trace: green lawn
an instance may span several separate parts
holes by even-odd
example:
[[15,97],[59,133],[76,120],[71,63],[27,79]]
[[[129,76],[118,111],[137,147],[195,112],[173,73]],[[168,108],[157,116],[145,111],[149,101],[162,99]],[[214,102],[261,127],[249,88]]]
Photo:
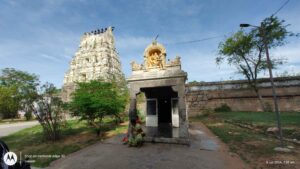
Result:
[[[216,115],[216,116],[223,119],[239,121],[250,123],[252,123],[256,125],[271,126],[277,125],[276,124],[276,118],[275,113],[271,112],[219,112],[214,114]],[[300,112],[283,112],[285,113],[281,113],[281,121],[283,126],[291,126],[300,127]]]
[[[268,168],[268,166],[264,166],[266,160],[273,159],[283,160],[300,159],[300,146],[289,142],[285,142],[285,144],[295,147],[293,150],[295,152],[288,154],[284,154],[276,152],[273,149],[279,145],[279,141],[272,135],[270,135],[260,131],[265,131],[269,127],[276,127],[276,122],[275,113],[265,112],[215,112],[206,116],[200,115],[196,117],[191,117],[189,121],[194,122],[200,121],[205,124],[208,128],[224,142],[228,145],[231,151],[239,154],[242,159],[249,163],[251,167],[256,168]],[[284,137],[289,138],[295,138],[300,139],[300,112],[285,112],[281,114],[282,124]],[[235,122],[235,123],[248,125],[249,124],[253,127],[259,130],[253,130],[241,127],[229,122]]]
[[[102,128],[103,133],[102,137],[97,137],[95,132],[92,128],[88,127],[85,121],[78,121],[76,120],[68,121],[65,126],[63,126],[61,134],[61,139],[55,142],[44,140],[43,136],[42,127],[39,125],[29,128],[23,130],[5,137],[1,138],[7,144],[11,151],[16,152],[18,155],[21,151],[23,157],[33,155],[66,155],[79,150],[87,146],[112,136],[116,134],[125,132],[127,128],[126,124],[119,125],[115,125],[113,119],[109,118],[104,119],[105,124]],[[38,167],[45,167],[49,165],[51,161],[58,159],[56,157],[46,158],[41,156],[39,157],[29,159],[37,161],[31,165]]]

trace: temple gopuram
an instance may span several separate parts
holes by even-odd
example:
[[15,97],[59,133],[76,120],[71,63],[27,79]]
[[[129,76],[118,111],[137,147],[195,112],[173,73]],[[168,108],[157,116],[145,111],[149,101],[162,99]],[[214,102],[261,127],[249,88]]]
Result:
[[69,70],[65,74],[64,79],[64,83],[62,89],[62,100],[66,102],[71,101],[71,93],[74,92],[76,86],[76,82],[87,82],[93,80],[99,80],[108,81],[115,80],[120,81],[125,80],[124,74],[122,73],[120,60],[117,51],[115,47],[115,42],[113,32],[113,27],[107,27],[109,28],[104,28],[85,33],[81,38],[78,50],[77,51],[71,61]]

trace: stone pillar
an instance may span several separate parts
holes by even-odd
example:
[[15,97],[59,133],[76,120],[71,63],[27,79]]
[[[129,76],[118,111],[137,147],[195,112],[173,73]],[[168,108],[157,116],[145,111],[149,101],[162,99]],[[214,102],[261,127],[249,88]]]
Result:
[[188,137],[188,125],[186,109],[185,96],[185,87],[184,83],[180,83],[175,86],[172,86],[173,91],[177,92],[178,94],[179,112],[179,137]]
[[137,118],[137,102],[136,97],[139,92],[140,89],[135,87],[134,85],[130,84],[130,103],[129,114],[129,118],[130,122],[132,120],[136,120]]
[[128,113],[129,118],[128,133],[127,131],[128,135],[127,136],[128,138],[133,135],[132,130],[132,122],[137,120],[137,103],[136,96],[138,92],[137,89],[136,91],[133,85],[130,85],[130,100],[129,115]]
[[130,123],[132,122],[130,121],[135,121],[137,118],[137,110],[136,105],[137,107],[136,102],[136,98],[131,98],[130,101],[129,116]]

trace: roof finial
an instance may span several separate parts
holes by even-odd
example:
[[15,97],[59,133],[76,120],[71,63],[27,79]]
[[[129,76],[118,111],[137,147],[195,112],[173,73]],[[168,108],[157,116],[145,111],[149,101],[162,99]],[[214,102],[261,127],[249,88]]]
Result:
[[157,42],[157,40],[159,36],[157,33],[157,35],[153,41],[152,44],[156,44]]
[[154,40],[155,41],[158,39],[159,35],[158,33]]

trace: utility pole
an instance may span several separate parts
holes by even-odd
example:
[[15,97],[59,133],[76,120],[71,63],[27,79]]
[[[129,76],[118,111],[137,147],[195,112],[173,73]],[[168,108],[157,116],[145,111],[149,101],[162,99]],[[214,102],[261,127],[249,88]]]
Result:
[[274,104],[276,116],[277,121],[277,125],[279,132],[280,142],[280,146],[283,147],[284,145],[283,141],[283,137],[281,125],[280,112],[279,113],[278,102],[275,87],[274,82],[272,70],[272,65],[269,54],[268,47],[268,43],[266,37],[265,27],[263,23],[261,23],[261,26],[259,28],[263,41],[266,53],[267,61],[269,72],[270,80],[272,88],[272,92]]
[[272,65],[269,54],[268,47],[268,42],[266,38],[265,26],[263,22],[262,21],[260,26],[256,26],[248,24],[242,23],[244,24],[240,24],[240,27],[249,27],[249,26],[253,27],[258,28],[263,41],[266,54],[267,59],[267,63],[269,72],[270,79],[272,90],[273,99],[274,103],[275,110],[277,123],[277,127],[279,131],[280,146],[283,147],[284,147],[282,130],[281,126],[280,111],[279,113],[278,102],[275,87],[274,82],[272,70]]

